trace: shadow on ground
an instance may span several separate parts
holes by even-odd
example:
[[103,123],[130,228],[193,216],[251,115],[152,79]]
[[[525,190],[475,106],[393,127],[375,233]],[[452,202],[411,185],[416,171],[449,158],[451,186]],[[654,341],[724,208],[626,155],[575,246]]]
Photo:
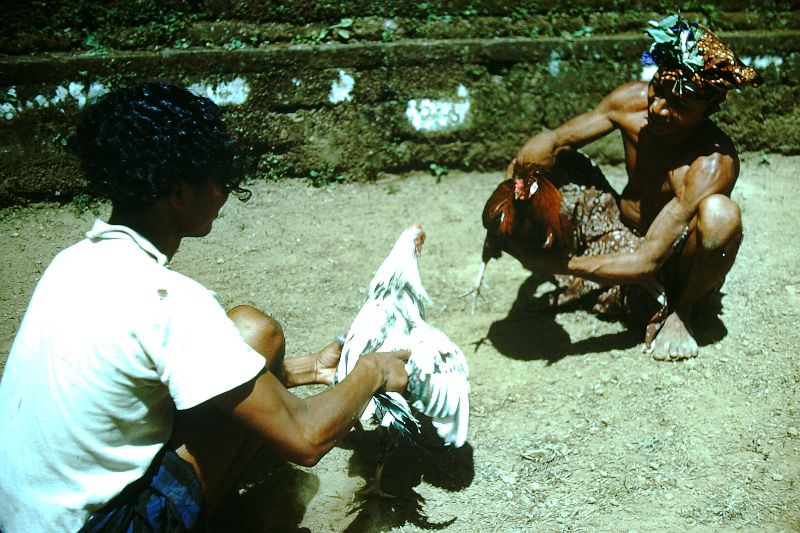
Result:
[[[458,518],[449,517],[439,521],[429,519],[426,513],[426,500],[413,489],[423,481],[447,491],[462,490],[470,485],[474,477],[473,449],[468,443],[458,449],[441,446],[429,421],[422,420],[423,437],[419,445],[402,442],[390,452],[384,468],[382,488],[395,497],[388,499],[373,497],[361,499],[356,495],[342,495],[352,520],[344,531],[351,532],[369,531],[374,532],[386,531],[409,523],[426,530],[438,530],[451,525]],[[318,477],[274,457],[266,450],[262,450],[251,463],[246,471],[248,477],[240,482],[239,489],[227,497],[209,522],[209,530],[214,533],[233,533],[256,532],[262,533],[295,532],[308,532],[300,526],[309,503],[319,490],[320,482]],[[349,477],[362,477],[365,485],[372,480],[376,467],[380,441],[378,431],[355,429],[338,446],[353,451],[349,464]]]
[[[365,499],[355,498],[349,510],[354,517],[352,521],[344,531],[354,533],[365,531],[376,532],[389,530],[409,523],[426,530],[442,529],[454,523],[458,517],[448,517],[441,520],[431,520],[426,513],[426,500],[413,489],[423,481],[429,484],[451,492],[459,491],[469,486],[474,478],[473,450],[469,443],[459,448],[441,446],[430,423],[422,420],[423,437],[419,444],[402,442],[388,454],[383,473],[382,489],[395,497],[390,499],[372,497]],[[341,443],[342,447],[354,450],[349,465],[349,475],[361,477],[368,484],[374,477],[380,445],[379,431],[355,430]]]
[[726,293],[720,292],[716,292],[700,305],[698,305],[693,318],[693,325],[697,342],[701,347],[718,342],[727,336],[728,331],[721,319],[721,315],[723,311],[723,300]]
[[506,317],[491,324],[485,337],[476,343],[476,350],[482,342],[489,340],[498,352],[510,358],[528,360],[543,359],[552,364],[567,356],[627,349],[640,344],[643,334],[632,328],[628,328],[618,333],[605,334],[575,342],[572,342],[566,330],[556,322],[557,313],[573,311],[581,307],[581,302],[554,309],[547,302],[545,297],[536,297],[537,288],[549,278],[535,272],[523,282],[518,291],[517,297]]
[[299,528],[309,502],[319,490],[320,483],[317,476],[299,469],[273,455],[263,448],[251,462],[246,471],[246,476],[225,500],[209,522],[209,531],[213,533],[243,533],[247,532],[270,533],[280,533],[309,532],[308,528]]
[[[548,277],[539,273],[533,273],[520,287],[517,296],[506,317],[491,324],[485,337],[474,343],[476,351],[485,340],[490,341],[497,351],[510,358],[526,360],[543,359],[552,364],[568,356],[628,349],[642,342],[644,326],[629,324],[623,331],[580,340],[573,343],[568,333],[555,320],[558,313],[573,311],[582,307],[589,309],[591,305],[581,301],[556,309],[552,308],[544,297],[533,296],[541,284],[548,281]],[[718,342],[726,336],[728,332],[720,317],[722,313],[724,292],[716,292],[698,305],[693,318],[693,327],[697,342],[701,347]]]

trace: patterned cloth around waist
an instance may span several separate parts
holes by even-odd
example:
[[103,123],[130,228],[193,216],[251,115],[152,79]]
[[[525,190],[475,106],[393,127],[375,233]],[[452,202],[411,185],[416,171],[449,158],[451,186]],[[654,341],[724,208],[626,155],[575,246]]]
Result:
[[[615,195],[602,187],[580,185],[569,183],[559,187],[563,197],[562,210],[568,217],[573,228],[574,249],[570,253],[581,256],[589,256],[619,253],[633,253],[643,240],[622,222]],[[593,281],[569,275],[555,275],[556,289],[547,296],[553,306],[564,306],[570,304],[581,304],[604,316],[621,319],[636,325],[644,325],[658,308],[656,300],[638,285],[623,285],[603,286]]]
[[182,459],[173,450],[166,450],[156,457],[153,464],[144,477],[130,485],[101,509],[92,515],[79,533],[95,533],[104,532],[121,533],[158,532],[177,532],[192,531],[199,522],[203,498],[200,483],[192,465]]

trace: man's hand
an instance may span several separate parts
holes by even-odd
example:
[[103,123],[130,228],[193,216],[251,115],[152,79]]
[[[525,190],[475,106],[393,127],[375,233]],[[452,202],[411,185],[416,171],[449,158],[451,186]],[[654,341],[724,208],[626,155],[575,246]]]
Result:
[[403,351],[381,352],[375,352],[362,355],[359,361],[364,360],[376,365],[378,369],[383,377],[383,384],[380,391],[403,392],[408,384],[408,374],[404,366],[410,355],[410,351],[402,350]]
[[341,356],[342,344],[338,338],[323,348],[315,355],[314,366],[314,382],[328,385],[332,384],[335,374],[337,366]]

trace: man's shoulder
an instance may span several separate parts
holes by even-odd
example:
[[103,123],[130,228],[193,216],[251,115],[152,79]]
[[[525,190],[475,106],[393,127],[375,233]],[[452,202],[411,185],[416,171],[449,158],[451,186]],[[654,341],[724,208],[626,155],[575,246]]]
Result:
[[717,152],[727,153],[731,152],[735,154],[736,150],[734,144],[729,135],[725,132],[712,120],[707,120],[704,126],[701,134],[706,140],[715,150]]
[[695,137],[695,164],[702,165],[733,165],[738,159],[738,154],[734,144],[730,137],[712,121],[708,120],[703,125],[698,133]]
[[57,253],[42,278],[47,279],[49,286],[60,285],[58,295],[71,294],[79,290],[86,294],[85,284],[89,284],[93,289],[92,294],[103,297],[114,298],[124,297],[136,300],[150,301],[153,292],[158,294],[167,293],[174,296],[182,301],[193,302],[215,297],[213,292],[191,277],[161,264],[132,241],[127,239],[105,239],[96,241],[84,239]]
[[688,180],[689,176],[693,181],[702,183],[708,180],[716,181],[720,179],[734,179],[738,175],[739,161],[737,152],[729,136],[709,120],[695,140],[695,148],[691,153],[690,158],[687,162],[690,170],[686,174]]
[[647,83],[639,81],[631,81],[620,86],[613,90],[603,99],[603,103],[609,111],[622,112],[639,112],[647,109]]

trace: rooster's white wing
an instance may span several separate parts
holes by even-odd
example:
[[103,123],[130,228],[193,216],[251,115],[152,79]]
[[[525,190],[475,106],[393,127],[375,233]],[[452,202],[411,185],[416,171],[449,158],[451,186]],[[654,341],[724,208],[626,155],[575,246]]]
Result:
[[466,359],[458,346],[439,330],[421,322],[412,332],[412,353],[407,366],[409,374],[409,390],[411,394],[413,408],[432,418],[432,422],[439,435],[446,443],[461,447],[466,440],[469,421],[469,399],[470,389]]

